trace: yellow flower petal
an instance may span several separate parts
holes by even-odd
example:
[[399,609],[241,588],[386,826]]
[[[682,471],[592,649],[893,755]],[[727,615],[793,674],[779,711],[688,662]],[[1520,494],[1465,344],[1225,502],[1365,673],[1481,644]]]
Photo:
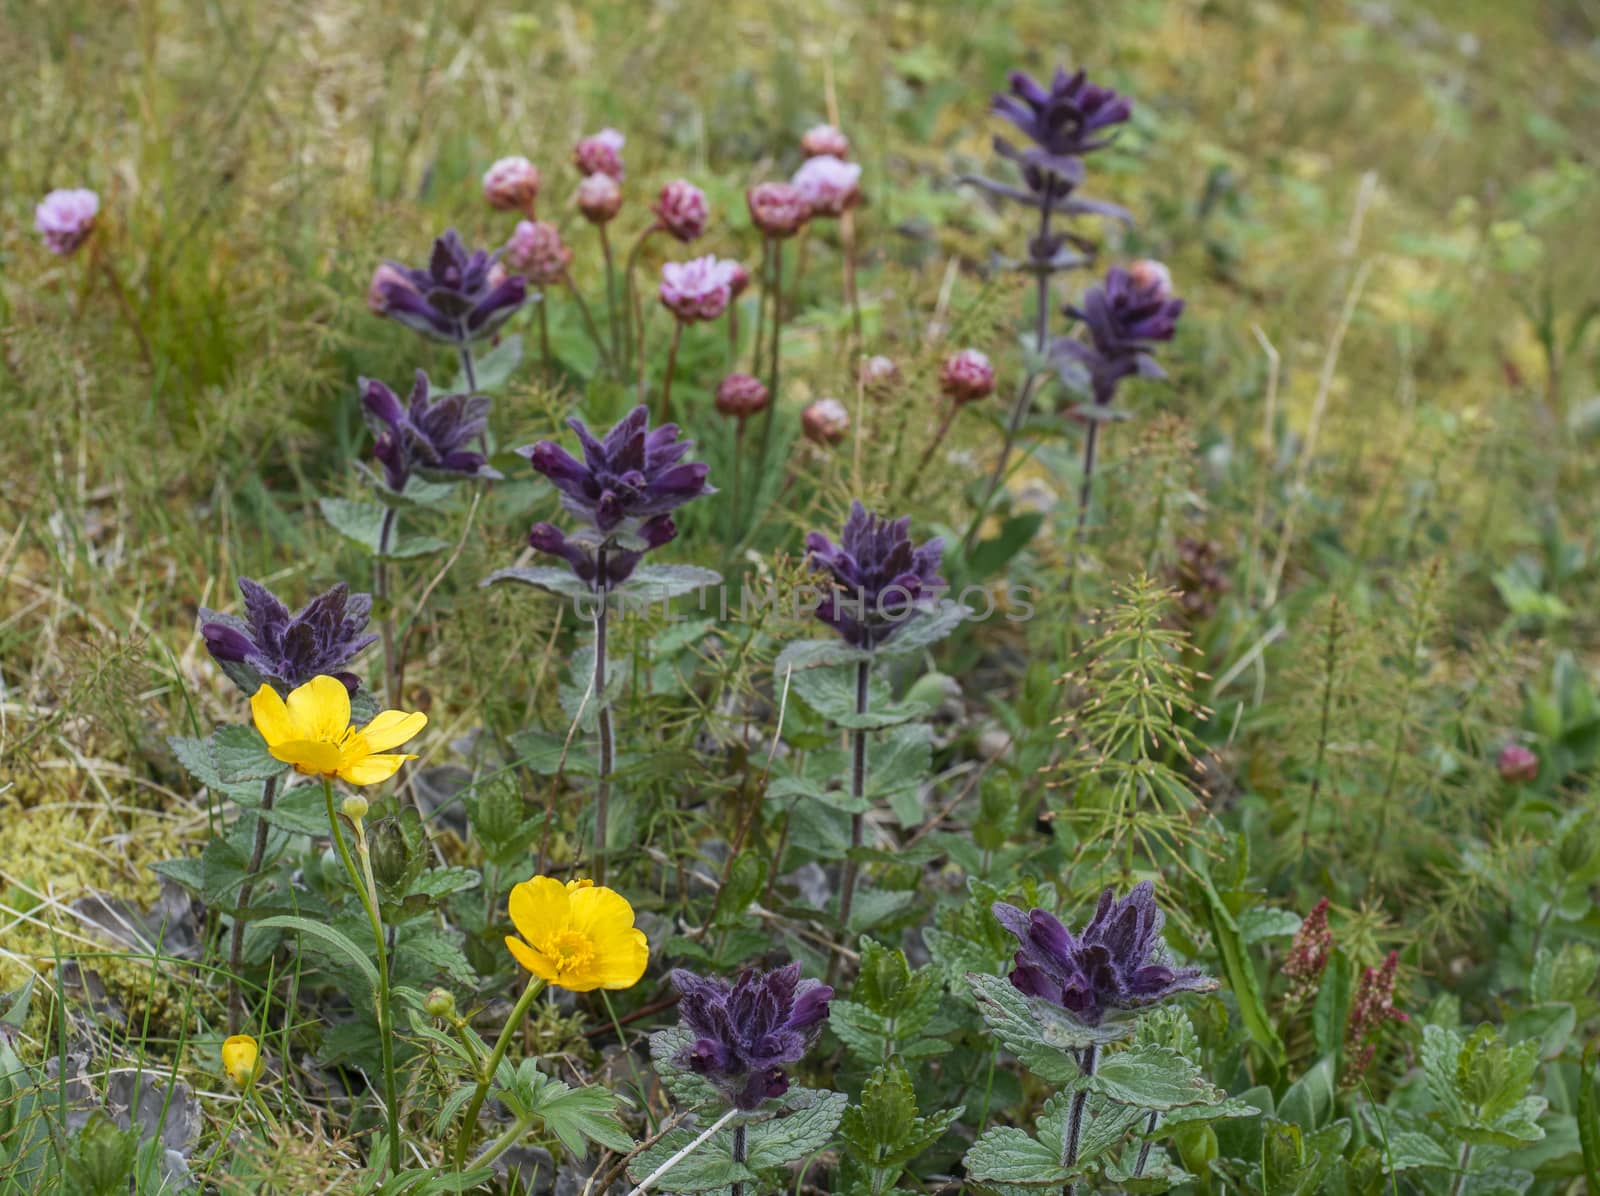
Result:
[[263,684],[251,698],[251,707],[254,724],[269,747],[296,738],[291,718],[283,700],[270,685]]
[[592,975],[599,987],[615,990],[630,988],[639,982],[648,966],[649,954],[648,942],[642,930],[632,929],[625,938],[598,949],[598,958]]
[[341,765],[341,753],[338,745],[303,739],[292,739],[287,741],[269,745],[269,753],[276,759],[292,765],[302,773],[317,775],[336,775]]
[[520,965],[534,975],[549,983],[557,980],[556,972],[545,957],[514,936],[505,936],[505,944],[510,952]]
[[255,1077],[259,1060],[259,1048],[255,1039],[247,1035],[236,1035],[227,1038],[221,1049],[221,1063],[230,1080],[239,1088],[248,1087]]
[[569,893],[571,927],[589,936],[595,943],[597,951],[604,952],[612,941],[620,939],[633,929],[634,923],[634,912],[629,902],[618,893],[608,888],[591,886],[578,889]]
[[567,929],[570,923],[570,910],[567,886],[551,877],[536,876],[513,887],[508,900],[508,912],[519,934],[529,943],[538,944]]
[[343,683],[332,676],[320,675],[292,691],[286,703],[289,716],[299,737],[327,743],[338,743],[348,729],[350,720],[349,694]]
[[341,758],[336,767],[336,774],[350,784],[363,786],[381,783],[394,775],[405,761],[416,759],[415,754],[378,754]]
[[381,712],[361,730],[360,736],[365,742],[368,752],[383,752],[405,743],[419,733],[427,722],[427,716],[421,712],[411,713],[395,710],[387,710]]

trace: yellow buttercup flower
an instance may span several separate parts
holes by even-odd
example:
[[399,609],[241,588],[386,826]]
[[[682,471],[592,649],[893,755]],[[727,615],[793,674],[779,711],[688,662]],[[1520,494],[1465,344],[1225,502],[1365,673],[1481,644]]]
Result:
[[254,1081],[258,1073],[260,1062],[259,1048],[255,1039],[248,1035],[237,1035],[227,1038],[221,1049],[222,1066],[230,1081],[240,1089],[248,1088]]
[[345,684],[332,676],[318,676],[292,691],[285,702],[269,685],[262,685],[251,700],[253,719],[272,756],[306,775],[337,776],[356,786],[377,784],[393,776],[403,762],[416,758],[414,754],[389,754],[387,750],[401,745],[419,733],[428,720],[424,714],[385,710],[360,729],[350,726],[351,708]]
[[537,876],[513,887],[508,901],[509,914],[521,938],[506,936],[505,943],[521,966],[548,983],[579,993],[596,989],[627,989],[639,981],[647,967],[649,948],[645,934],[634,927],[634,912],[628,901],[610,888],[594,886],[589,879],[562,882],[551,877]]

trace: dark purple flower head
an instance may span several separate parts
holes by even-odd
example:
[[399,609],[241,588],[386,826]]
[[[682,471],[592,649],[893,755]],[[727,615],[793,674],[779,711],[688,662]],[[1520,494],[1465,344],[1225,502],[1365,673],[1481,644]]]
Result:
[[996,151],[1020,165],[1029,189],[1040,194],[1064,194],[1080,183],[1083,175],[1082,156],[1110,144],[1109,132],[1131,116],[1131,103],[1112,90],[1090,83],[1082,69],[1072,76],[1058,66],[1048,90],[1023,72],[1014,72],[1009,76],[1010,92],[995,95],[991,109],[1014,125],[1034,145],[1022,150],[1003,138],[995,138]]
[[1106,1019],[1158,1003],[1178,993],[1210,990],[1216,983],[1195,968],[1174,968],[1168,960],[1162,938],[1164,917],[1154,898],[1152,884],[1143,881],[1120,901],[1109,887],[1101,894],[1094,917],[1076,938],[1056,917],[1041,908],[1025,912],[1007,903],[995,903],[991,909],[1003,927],[1020,941],[1010,981],[1018,991],[1064,1009],[1085,1026],[1098,1026]]
[[801,980],[799,963],[769,972],[743,971],[731,985],[717,978],[701,978],[680,968],[672,972],[672,980],[682,997],[679,1007],[682,1024],[696,1039],[675,1059],[678,1064],[706,1078],[738,1108],[748,1111],[788,1091],[788,1079],[783,1067],[798,1062],[815,1041],[827,1016],[834,989],[815,980]]
[[245,605],[244,619],[203,608],[200,612],[200,631],[212,656],[240,689],[253,694],[264,681],[283,694],[322,674],[338,677],[353,693],[360,680],[344,667],[379,637],[365,633],[373,604],[369,594],[351,594],[342,582],[310,601],[302,610],[292,613],[272,592],[249,578],[240,578],[238,583]]
[[525,301],[528,293],[525,278],[496,269],[499,253],[468,249],[453,228],[436,240],[426,268],[410,268],[395,262],[385,262],[374,275],[368,299],[370,309],[430,338],[461,344],[493,334]]
[[1096,405],[1109,405],[1121,380],[1133,375],[1162,379],[1166,375],[1150,353],[1156,343],[1172,340],[1185,302],[1172,294],[1170,273],[1158,262],[1140,260],[1127,269],[1112,267],[1103,284],[1089,288],[1080,306],[1068,305],[1066,314],[1085,323],[1089,338],[1088,343],[1065,337],[1051,347],[1058,364],[1075,363],[1087,371]]
[[589,523],[603,535],[637,530],[642,524],[712,490],[707,480],[707,464],[681,462],[694,443],[680,438],[678,426],[669,424],[650,430],[648,409],[640,404],[599,440],[580,419],[567,421],[582,445],[584,460],[580,462],[554,441],[544,441],[516,450],[555,485],[565,510]]
[[530,530],[528,542],[535,550],[564,559],[577,578],[596,589],[599,576],[601,552],[604,551],[605,586],[614,587],[629,579],[646,552],[670,542],[677,534],[676,526],[670,515],[660,515],[644,522],[632,547],[595,542],[596,536],[580,534],[570,538],[549,522],[536,523]]
[[418,369],[407,403],[403,404],[393,391],[377,380],[361,379],[362,401],[376,436],[374,452],[384,467],[387,482],[392,489],[401,493],[414,472],[431,479],[497,478],[502,475],[487,466],[484,454],[466,447],[485,431],[490,400],[484,395],[448,394],[430,397],[428,376]]
[[814,613],[854,647],[872,649],[889,640],[916,610],[946,585],[939,572],[944,543],[939,537],[916,547],[909,538],[910,517],[890,521],[870,513],[856,500],[836,545],[816,531],[808,534],[805,542],[814,569],[830,574],[836,590],[821,601]]

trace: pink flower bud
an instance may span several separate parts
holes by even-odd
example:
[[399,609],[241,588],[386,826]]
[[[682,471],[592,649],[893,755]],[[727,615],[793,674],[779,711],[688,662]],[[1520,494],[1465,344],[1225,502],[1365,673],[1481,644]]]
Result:
[[724,414],[744,419],[763,410],[767,406],[769,394],[765,385],[753,376],[745,373],[733,373],[723,379],[716,392],[715,405],[718,411]]
[[531,283],[540,286],[547,286],[558,281],[565,275],[573,256],[572,250],[563,244],[559,230],[552,223],[525,221],[519,222],[503,251],[502,260],[513,269],[525,273]]
[[525,157],[515,156],[497,160],[482,177],[484,197],[491,207],[500,210],[513,210],[531,213],[539,191],[541,179],[538,169]]
[[884,355],[875,355],[863,360],[860,369],[861,381],[867,392],[874,397],[879,398],[886,396],[900,382],[900,371],[894,360]]
[[800,190],[791,184],[770,182],[752,186],[747,193],[747,205],[755,226],[768,237],[787,238],[797,233],[810,216],[810,208]]
[[841,159],[848,157],[850,146],[849,139],[834,126],[825,123],[816,125],[803,135],[801,141],[802,150],[808,158],[826,155]]
[[71,255],[83,244],[93,230],[99,209],[99,200],[95,191],[84,189],[52,190],[35,208],[35,226],[51,252],[63,256]]
[[660,300],[681,322],[688,323],[713,320],[723,313],[732,297],[732,273],[737,267],[736,263],[709,255],[682,263],[665,263],[662,268],[662,280],[659,291]]
[[846,162],[832,155],[821,155],[807,159],[793,177],[792,182],[807,203],[812,216],[838,216],[859,201],[860,166]]
[[1530,783],[1538,777],[1540,762],[1536,754],[1523,745],[1516,743],[1507,743],[1501,751],[1498,760],[1498,770],[1504,780],[1514,783]]
[[807,406],[802,413],[802,431],[807,438],[819,445],[836,445],[843,439],[849,427],[850,421],[848,412],[844,405],[834,398],[823,398]]
[[968,348],[952,355],[943,362],[940,373],[940,383],[943,393],[958,405],[982,399],[993,393],[995,382],[994,370],[987,356],[979,350]]
[[743,294],[749,285],[750,277],[745,269],[739,263],[729,263],[729,286],[732,297],[736,298]]
[[590,221],[597,224],[607,223],[617,215],[622,204],[622,195],[616,179],[606,173],[594,173],[585,177],[578,188],[577,201],[581,212]]
[[582,175],[606,174],[618,182],[623,181],[625,173],[620,153],[625,141],[624,136],[616,130],[608,127],[579,141],[574,149],[573,158],[574,163]]
[[1151,300],[1167,300],[1173,297],[1173,285],[1170,270],[1161,262],[1149,259],[1141,259],[1128,266],[1128,274],[1138,290],[1152,292]]
[[665,185],[652,209],[663,228],[680,241],[689,244],[704,233],[709,217],[709,208],[704,192],[686,180],[678,179]]

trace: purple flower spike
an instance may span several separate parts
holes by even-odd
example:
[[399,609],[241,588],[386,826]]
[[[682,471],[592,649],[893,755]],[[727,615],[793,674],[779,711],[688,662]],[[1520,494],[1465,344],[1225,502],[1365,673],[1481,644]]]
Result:
[[396,262],[385,262],[374,275],[368,297],[369,308],[425,336],[457,344],[472,342],[495,333],[527,300],[527,282],[521,275],[508,275],[498,265],[499,253],[468,249],[453,228],[436,240],[426,268],[410,268]]
[[937,538],[915,547],[908,536],[910,517],[891,521],[869,513],[858,500],[853,505],[837,546],[819,532],[808,533],[806,545],[814,569],[831,575],[836,590],[818,604],[815,615],[834,629],[854,648],[874,649],[889,640],[911,615],[946,585],[939,573],[944,542]]
[[321,674],[336,676],[354,693],[360,679],[344,667],[379,638],[365,632],[373,603],[369,594],[350,594],[346,585],[340,582],[292,615],[284,603],[258,582],[240,577],[238,584],[246,606],[244,619],[203,608],[200,612],[200,631],[213,658],[242,691],[253,694],[265,681],[283,695]]
[[1172,294],[1170,273],[1158,262],[1140,260],[1127,269],[1112,267],[1103,284],[1090,288],[1080,306],[1067,306],[1067,314],[1083,322],[1089,334],[1088,344],[1068,337],[1055,342],[1050,351],[1059,366],[1075,363],[1087,372],[1096,406],[1109,405],[1121,380],[1134,375],[1160,379],[1166,376],[1149,352],[1156,343],[1172,340],[1185,303]]
[[1162,938],[1164,916],[1156,903],[1150,882],[1142,882],[1120,901],[1109,886],[1101,895],[1093,918],[1077,938],[1051,913],[1039,908],[1027,912],[1006,903],[995,903],[991,910],[1002,926],[1020,941],[1010,981],[1018,991],[1063,1009],[1083,1025],[1094,1027],[1128,1012],[1151,1006],[1179,993],[1209,991],[1217,983],[1195,968],[1174,968],[1168,960]]
[[379,380],[361,379],[363,405],[376,435],[374,451],[384,468],[387,483],[396,493],[402,492],[414,471],[430,479],[453,481],[472,478],[495,479],[502,475],[487,466],[484,454],[465,447],[484,433],[490,402],[487,396],[460,394],[438,395],[430,400],[428,377],[419,369],[406,405],[394,393]]
[[747,1112],[788,1091],[788,1077],[783,1067],[798,1062],[815,1041],[827,1016],[834,989],[815,980],[801,980],[799,963],[769,972],[743,971],[731,985],[717,978],[702,978],[681,969],[672,971],[672,980],[682,997],[679,1008],[683,1026],[696,1038],[674,1061],[708,1080],[736,1107]]

